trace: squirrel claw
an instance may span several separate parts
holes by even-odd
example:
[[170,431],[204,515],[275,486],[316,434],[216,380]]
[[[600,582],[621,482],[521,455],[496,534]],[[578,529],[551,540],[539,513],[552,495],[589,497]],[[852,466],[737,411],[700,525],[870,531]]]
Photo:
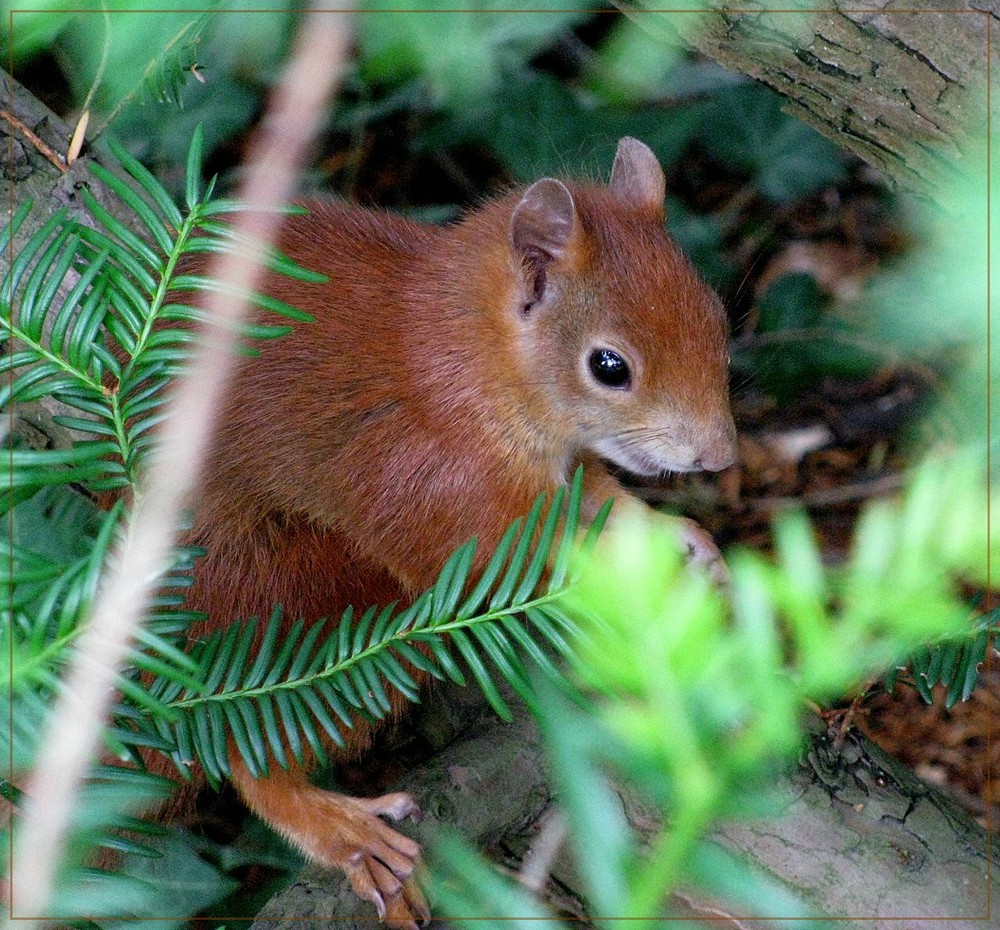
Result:
[[403,913],[403,919],[410,922],[405,925],[407,930],[416,926],[414,919],[422,926],[428,925],[431,915],[429,906],[416,881],[411,877],[402,883],[402,895],[391,902],[390,913],[385,922],[395,928],[394,908],[398,905]]
[[374,905],[380,920],[392,930],[417,930],[417,921],[424,925],[430,921],[430,909],[415,879],[411,876],[401,879],[386,865],[373,856],[357,852],[351,856],[344,868],[352,888],[359,898],[369,901]]
[[381,921],[392,930],[416,930],[418,920],[425,924],[430,918],[429,907],[412,874],[420,854],[420,844],[395,830],[378,817],[384,816],[397,820],[420,814],[420,809],[410,795],[399,792],[375,798],[337,798],[337,803],[347,810],[353,810],[350,843],[353,848],[342,858],[331,857],[328,863],[342,867],[357,897],[373,903]]
[[419,823],[422,818],[422,812],[419,806],[411,795],[405,792],[396,792],[374,798],[355,799],[360,807],[368,813],[377,816],[385,816],[397,822],[409,816],[414,823]]

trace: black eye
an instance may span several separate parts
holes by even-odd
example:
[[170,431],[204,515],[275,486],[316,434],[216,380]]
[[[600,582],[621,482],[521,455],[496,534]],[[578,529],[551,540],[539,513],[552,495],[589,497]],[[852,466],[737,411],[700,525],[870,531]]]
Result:
[[588,359],[589,369],[596,380],[603,385],[614,388],[626,388],[631,382],[631,373],[628,365],[618,353],[608,349],[597,349],[592,351]]

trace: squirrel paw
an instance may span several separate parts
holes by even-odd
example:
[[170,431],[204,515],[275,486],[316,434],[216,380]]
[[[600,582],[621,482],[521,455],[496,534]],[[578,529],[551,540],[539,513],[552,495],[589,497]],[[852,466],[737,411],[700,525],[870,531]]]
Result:
[[417,822],[422,813],[410,794],[398,792],[374,798],[355,798],[321,789],[311,784],[302,769],[283,770],[276,766],[267,778],[254,779],[234,749],[230,749],[233,778],[244,797],[255,811],[298,846],[308,858],[324,867],[345,872],[356,895],[374,904],[380,917],[394,930],[415,930],[416,920],[429,921],[429,909],[413,877],[421,846],[414,840],[396,831],[380,818],[384,816],[397,821],[409,816]]
[[420,853],[420,844],[387,825],[379,816],[385,816],[397,821],[409,816],[417,822],[421,815],[420,808],[409,794],[398,792],[375,798],[363,799],[327,794],[324,800],[337,808],[331,819],[338,825],[337,834],[315,858],[346,873],[355,894],[373,904],[383,922],[393,930],[416,930],[418,920],[425,924],[430,918],[429,907],[412,874]]
[[710,534],[694,521],[686,518],[676,518],[680,530],[681,540],[686,549],[688,564],[705,570],[716,586],[725,587],[730,582],[730,573],[720,552]]
[[417,921],[425,925],[430,919],[430,909],[416,881],[412,876],[401,878],[375,857],[358,852],[353,854],[345,870],[353,890],[361,898],[373,903],[382,922],[393,930],[417,930]]

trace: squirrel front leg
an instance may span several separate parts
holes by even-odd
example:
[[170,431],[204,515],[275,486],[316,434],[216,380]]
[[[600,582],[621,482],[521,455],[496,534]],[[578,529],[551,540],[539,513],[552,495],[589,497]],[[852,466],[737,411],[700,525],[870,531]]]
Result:
[[[222,520],[195,529],[188,541],[205,547],[208,553],[199,561],[195,583],[188,593],[188,605],[207,614],[203,624],[192,631],[193,638],[223,627],[231,616],[267,616],[275,602],[284,605],[283,634],[297,619],[336,615],[349,604],[387,603],[403,594],[396,580],[353,555],[344,536],[301,519],[267,516],[244,528]],[[427,918],[428,908],[412,876],[420,846],[379,818],[419,817],[419,808],[409,795],[398,793],[375,798],[354,798],[321,789],[311,784],[307,767],[282,768],[272,756],[267,777],[253,778],[231,739],[228,752],[231,780],[248,807],[314,862],[345,872],[356,894],[373,904],[388,925],[399,930],[415,930],[416,920]],[[369,728],[361,718],[343,734],[347,746],[342,755],[358,754],[368,743]],[[398,713],[407,700],[394,691],[392,709]]]
[[585,521],[592,521],[607,499],[614,499],[614,504],[609,520],[612,525],[629,512],[641,512],[645,517],[668,523],[679,532],[680,539],[686,550],[686,557],[689,565],[704,568],[717,585],[724,586],[729,583],[729,571],[718,548],[710,534],[696,522],[688,518],[669,515],[655,510],[630,493],[608,473],[605,467],[596,459],[584,459],[584,482],[582,516]]
[[416,920],[426,923],[430,916],[429,907],[413,875],[420,852],[420,844],[387,825],[380,817],[384,816],[396,821],[408,816],[415,820],[420,818],[420,809],[409,793],[397,792],[374,798],[355,798],[318,788],[312,784],[303,768],[283,769],[274,764],[268,777],[253,778],[234,746],[230,745],[229,756],[232,781],[250,808],[303,852],[309,860],[326,867],[343,870],[357,896],[373,903],[381,919],[393,930],[416,930]]

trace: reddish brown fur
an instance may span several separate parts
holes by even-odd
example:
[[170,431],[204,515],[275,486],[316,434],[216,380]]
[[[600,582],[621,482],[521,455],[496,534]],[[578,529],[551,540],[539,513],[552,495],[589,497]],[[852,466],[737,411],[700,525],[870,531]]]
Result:
[[[475,534],[486,559],[511,521],[526,512],[540,491],[553,491],[579,459],[593,462],[594,452],[581,440],[608,419],[630,424],[653,409],[671,409],[696,442],[722,459],[733,438],[726,393],[726,331],[721,307],[663,231],[660,208],[624,202],[606,187],[570,187],[578,220],[564,255],[548,267],[547,285],[559,301],[523,315],[533,287],[530,266],[512,250],[508,231],[521,191],[488,203],[453,227],[437,228],[339,204],[313,201],[306,216],[288,218],[279,247],[302,265],[330,276],[327,284],[306,284],[271,275],[262,289],[315,316],[316,321],[261,347],[261,358],[243,364],[221,412],[189,542],[208,547],[187,603],[208,613],[204,631],[250,615],[267,616],[276,602],[284,604],[286,621],[337,615],[345,608],[408,598],[431,583],[451,551]],[[345,867],[342,854],[316,852],[329,837],[343,836],[347,820],[321,820],[302,804],[307,787],[301,774],[254,782],[237,762],[235,780],[252,805],[316,858]],[[594,333],[619,335],[641,358],[637,397],[607,396],[580,383],[581,340]],[[587,474],[587,511],[624,492],[599,466]],[[348,752],[364,748],[369,733],[361,720],[349,736]]]

